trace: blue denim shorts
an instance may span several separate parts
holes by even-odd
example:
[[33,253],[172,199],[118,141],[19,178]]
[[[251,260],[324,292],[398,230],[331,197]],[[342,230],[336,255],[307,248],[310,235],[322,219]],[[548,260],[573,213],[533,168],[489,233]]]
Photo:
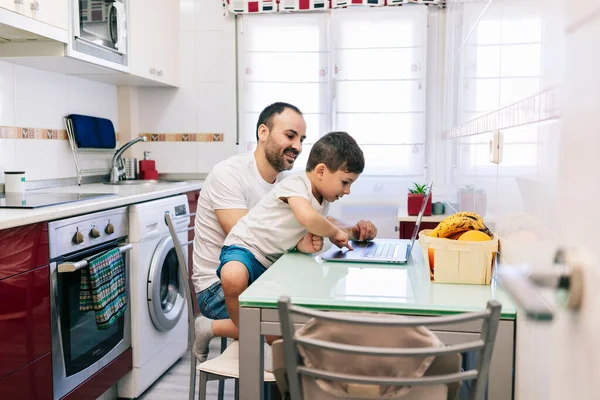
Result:
[[267,270],[255,257],[248,249],[239,246],[233,245],[231,246],[224,246],[221,251],[220,258],[220,264],[216,272],[218,277],[220,277],[221,268],[228,262],[233,261],[237,261],[243,264],[247,269],[249,273],[248,286],[254,281]]
[[217,281],[211,286],[196,294],[198,305],[203,316],[212,319],[230,319],[226,309],[224,293],[220,281]]

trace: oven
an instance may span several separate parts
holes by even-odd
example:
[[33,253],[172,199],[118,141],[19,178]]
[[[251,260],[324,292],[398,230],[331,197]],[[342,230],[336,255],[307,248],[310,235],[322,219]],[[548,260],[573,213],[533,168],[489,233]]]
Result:
[[111,249],[119,248],[124,261],[126,292],[129,300],[129,290],[128,251],[132,246],[127,242],[128,232],[128,216],[126,207],[56,221],[49,223],[51,289],[52,359],[54,399],[60,399],[107,365],[131,346],[129,303],[124,314],[109,328],[101,330],[97,328],[94,311],[80,311],[80,301],[81,273],[87,266],[87,259]]
[[73,50],[87,55],[125,66],[129,65],[127,59],[127,22],[128,18],[127,5],[127,0],[73,0],[73,5]]

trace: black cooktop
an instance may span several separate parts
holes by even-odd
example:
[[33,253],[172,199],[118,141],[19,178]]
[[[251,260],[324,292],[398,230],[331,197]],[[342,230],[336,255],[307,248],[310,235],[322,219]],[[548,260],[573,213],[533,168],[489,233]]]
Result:
[[118,194],[112,193],[63,193],[41,192],[26,192],[24,193],[10,193],[0,194],[0,208],[7,208],[30,209],[61,204],[110,196],[115,196]]

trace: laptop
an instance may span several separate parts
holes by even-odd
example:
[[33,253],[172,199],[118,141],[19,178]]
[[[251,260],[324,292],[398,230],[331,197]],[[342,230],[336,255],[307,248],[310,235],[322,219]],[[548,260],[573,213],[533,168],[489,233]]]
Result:
[[350,244],[355,250],[351,251],[346,248],[341,249],[334,245],[320,256],[323,260],[328,261],[358,262],[367,263],[388,263],[403,264],[407,262],[418,234],[423,215],[429,198],[431,194],[432,182],[429,182],[427,186],[425,196],[416,220],[411,239],[375,239],[371,241],[351,241]]

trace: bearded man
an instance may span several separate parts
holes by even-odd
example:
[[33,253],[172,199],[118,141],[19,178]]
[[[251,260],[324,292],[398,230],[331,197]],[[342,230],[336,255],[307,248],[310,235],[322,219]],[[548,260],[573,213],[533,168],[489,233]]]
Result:
[[[255,152],[238,154],[216,164],[207,177],[200,193],[195,221],[195,236],[193,250],[193,280],[198,304],[202,314],[195,322],[196,342],[194,346],[194,353],[200,362],[204,362],[208,355],[208,345],[213,336],[238,339],[239,331],[227,314],[222,286],[216,272],[223,243],[231,228],[283,177],[282,172],[290,170],[302,150],[302,143],[306,137],[306,123],[300,110],[295,106],[287,103],[277,102],[266,107],[261,113],[257,122],[256,135],[258,144]],[[370,221],[361,221],[353,226],[344,226],[351,238],[363,240],[374,238],[377,232],[375,227]]]

